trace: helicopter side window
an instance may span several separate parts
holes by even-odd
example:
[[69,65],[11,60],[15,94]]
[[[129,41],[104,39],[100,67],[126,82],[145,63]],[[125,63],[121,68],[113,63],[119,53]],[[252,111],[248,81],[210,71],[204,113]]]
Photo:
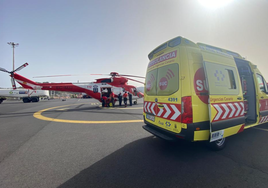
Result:
[[134,96],[137,96],[137,89],[135,88],[133,88]]
[[106,79],[101,81],[103,84],[104,82],[107,83],[111,83],[112,82],[111,79]]

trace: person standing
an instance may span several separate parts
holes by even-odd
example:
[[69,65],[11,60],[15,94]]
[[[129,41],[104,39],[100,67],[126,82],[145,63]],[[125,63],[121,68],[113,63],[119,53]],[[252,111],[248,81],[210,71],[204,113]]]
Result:
[[114,108],[114,96],[115,96],[113,92],[111,92],[110,95],[111,101]]
[[121,106],[122,102],[122,96],[121,92],[118,94],[119,106]]
[[129,101],[131,107],[132,105],[132,95],[129,91],[128,96],[129,94]]
[[107,98],[104,94],[102,97],[102,107],[106,107]]
[[128,95],[126,91],[123,95],[125,107],[127,106],[127,99]]

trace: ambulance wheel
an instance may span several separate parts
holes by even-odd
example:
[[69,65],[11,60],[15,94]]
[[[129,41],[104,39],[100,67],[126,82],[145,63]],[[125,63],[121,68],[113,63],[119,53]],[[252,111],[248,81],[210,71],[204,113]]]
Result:
[[208,142],[207,144],[209,148],[215,151],[217,151],[221,150],[225,147],[226,143],[226,138],[223,138],[212,142]]

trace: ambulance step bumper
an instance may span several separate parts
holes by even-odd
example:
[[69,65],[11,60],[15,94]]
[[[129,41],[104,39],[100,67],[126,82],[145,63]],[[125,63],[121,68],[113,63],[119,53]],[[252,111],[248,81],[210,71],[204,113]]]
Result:
[[182,138],[185,136],[181,136],[176,134],[167,133],[162,130],[158,130],[158,129],[152,126],[146,124],[146,125],[143,126],[144,129],[152,134],[165,140],[172,141],[177,141],[178,139],[179,138],[175,136],[180,136],[180,138]]

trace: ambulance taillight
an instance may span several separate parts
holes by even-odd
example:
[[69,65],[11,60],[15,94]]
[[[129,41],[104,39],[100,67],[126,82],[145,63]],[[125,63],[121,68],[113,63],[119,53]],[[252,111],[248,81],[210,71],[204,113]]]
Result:
[[182,120],[181,118],[182,123],[189,124],[193,122],[192,104],[191,96],[185,96],[187,97],[182,97],[181,108],[182,108],[181,110],[182,114],[181,116]]

